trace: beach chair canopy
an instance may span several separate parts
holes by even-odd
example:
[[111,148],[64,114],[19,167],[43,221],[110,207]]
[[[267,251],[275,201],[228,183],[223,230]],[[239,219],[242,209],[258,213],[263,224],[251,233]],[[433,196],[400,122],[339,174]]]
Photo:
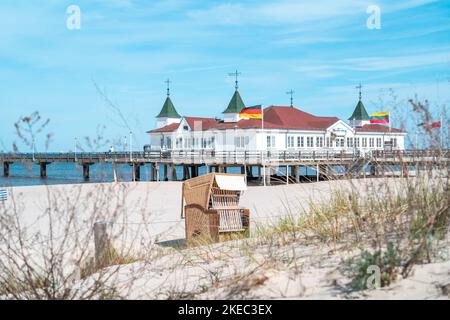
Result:
[[202,207],[207,208],[210,202],[213,187],[221,190],[236,191],[242,191],[247,190],[247,187],[244,175],[232,174],[211,173],[205,175],[190,179],[184,182],[183,187],[183,196],[186,205],[195,204],[201,205]]
[[234,191],[242,191],[247,190],[247,187],[244,176],[240,175],[215,175],[215,180],[217,185],[219,189],[223,190]]

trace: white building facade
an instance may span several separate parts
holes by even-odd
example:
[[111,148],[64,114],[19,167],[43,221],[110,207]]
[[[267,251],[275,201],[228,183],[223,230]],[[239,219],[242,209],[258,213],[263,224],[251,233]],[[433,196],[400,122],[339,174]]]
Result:
[[261,119],[239,119],[239,113],[245,106],[237,89],[224,113],[224,119],[193,117],[180,117],[168,97],[161,112],[157,118],[157,127],[149,132],[152,150],[171,151],[203,150],[208,151],[248,151],[305,152],[309,151],[322,152],[339,152],[367,154],[375,150],[404,150],[404,146],[406,133],[401,130],[378,124],[370,124],[369,116],[360,100],[348,123],[335,117],[325,117],[315,116],[293,107],[287,106],[271,106],[263,109],[264,119],[264,127]]

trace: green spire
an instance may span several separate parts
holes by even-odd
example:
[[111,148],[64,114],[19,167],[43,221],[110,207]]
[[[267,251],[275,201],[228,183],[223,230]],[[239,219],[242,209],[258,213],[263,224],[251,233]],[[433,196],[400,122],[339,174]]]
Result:
[[245,109],[245,105],[240,95],[238,90],[236,90],[232,98],[231,99],[227,108],[223,113],[239,113],[244,107]]
[[181,118],[181,117],[176,110],[169,96],[167,96],[167,97],[161,111],[158,115],[157,118],[161,118],[165,117],[170,118]]
[[348,120],[370,120],[370,118],[361,100],[360,99],[352,115]]

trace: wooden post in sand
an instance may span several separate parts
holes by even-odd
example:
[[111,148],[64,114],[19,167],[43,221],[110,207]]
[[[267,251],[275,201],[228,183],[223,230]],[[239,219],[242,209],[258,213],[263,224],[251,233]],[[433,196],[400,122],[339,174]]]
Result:
[[110,241],[109,236],[107,232],[107,222],[103,221],[98,221],[94,223],[94,231],[95,253],[95,262],[97,266],[104,266],[108,262],[107,260],[111,252]]

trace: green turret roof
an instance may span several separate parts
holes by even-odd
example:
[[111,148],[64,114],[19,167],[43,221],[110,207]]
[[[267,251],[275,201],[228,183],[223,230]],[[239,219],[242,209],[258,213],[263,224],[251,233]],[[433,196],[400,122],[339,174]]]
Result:
[[158,115],[157,118],[161,118],[165,117],[170,118],[181,118],[181,117],[176,110],[169,96],[166,99],[161,111]]
[[231,99],[227,108],[223,113],[238,113],[243,109],[245,108],[245,105],[240,95],[238,90],[236,90],[232,98]]
[[370,118],[361,100],[360,99],[352,115],[348,120],[370,120]]

